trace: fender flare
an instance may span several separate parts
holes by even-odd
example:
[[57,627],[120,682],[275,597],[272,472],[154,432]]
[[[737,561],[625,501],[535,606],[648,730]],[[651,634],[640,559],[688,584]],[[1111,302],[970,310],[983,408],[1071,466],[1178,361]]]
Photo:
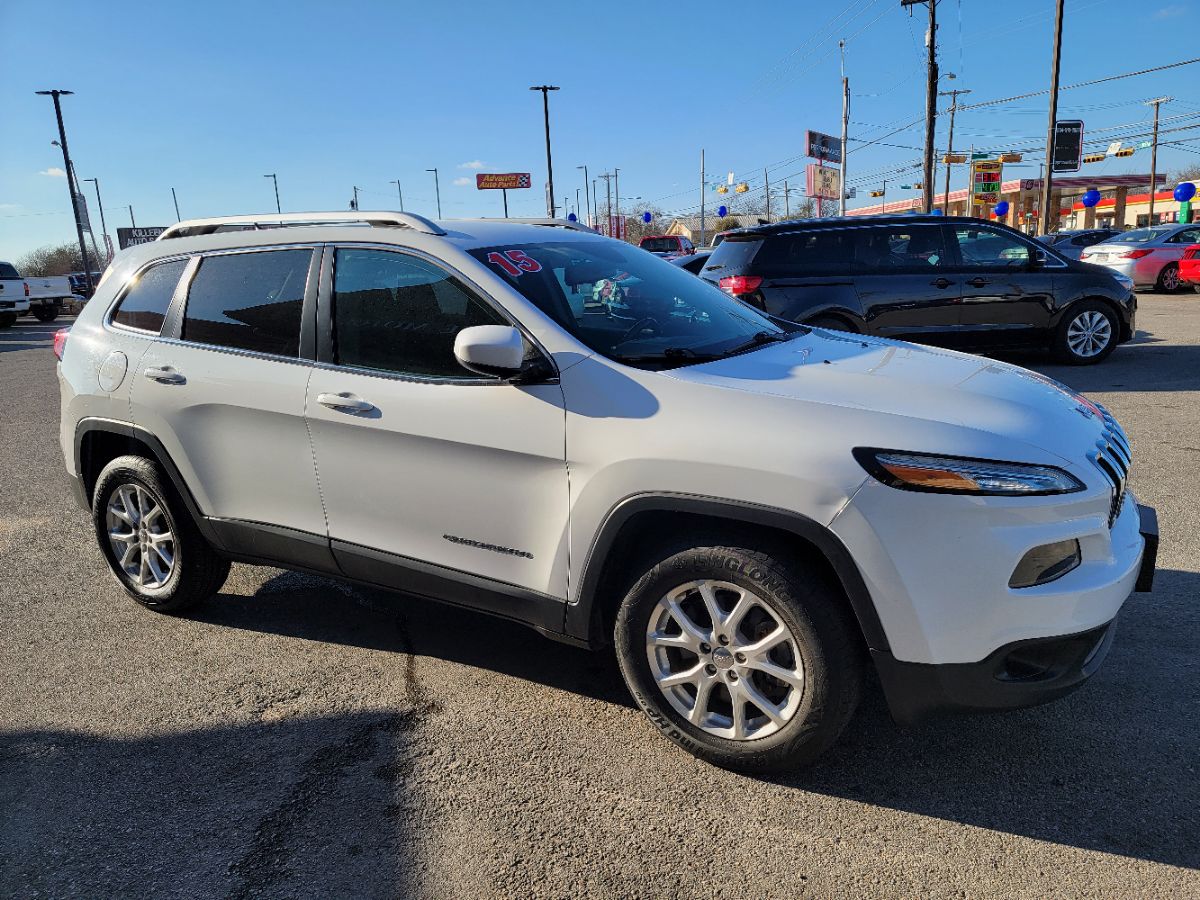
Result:
[[603,643],[605,636],[596,633],[600,581],[608,556],[622,530],[636,515],[648,512],[670,512],[691,513],[732,522],[771,527],[794,535],[810,543],[821,552],[835,573],[848,599],[869,649],[879,651],[890,651],[890,646],[866,584],[850,552],[836,535],[823,525],[799,513],[761,505],[697,495],[645,493],[631,496],[619,502],[608,512],[592,542],[584,562],[578,596],[566,607],[564,625],[565,633],[594,645]]

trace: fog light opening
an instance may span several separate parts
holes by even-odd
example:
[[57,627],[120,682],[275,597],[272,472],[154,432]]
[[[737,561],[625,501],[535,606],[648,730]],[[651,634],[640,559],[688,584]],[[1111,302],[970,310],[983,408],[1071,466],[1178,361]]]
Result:
[[1042,585],[1060,578],[1081,564],[1081,552],[1078,540],[1072,539],[1039,546],[1028,551],[1016,567],[1009,581],[1009,588],[1024,588]]

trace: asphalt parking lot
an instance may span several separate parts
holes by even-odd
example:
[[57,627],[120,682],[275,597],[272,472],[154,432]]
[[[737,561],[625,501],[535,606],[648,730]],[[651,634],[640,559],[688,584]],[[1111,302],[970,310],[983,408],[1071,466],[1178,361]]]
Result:
[[1122,421],[1134,445],[1133,490],[1159,510],[1162,539],[1156,590],[1128,601],[1108,664],[1081,691],[1051,706],[996,716],[971,716],[900,730],[873,693],[839,745],[813,770],[765,781],[713,769],[674,748],[636,711],[607,658],[556,644],[520,627],[468,613],[278,570],[236,566],[221,596],[184,618],[154,615],[127,598],[104,569],[87,517],[70,499],[57,439],[58,404],[50,326],[23,320],[0,341],[0,896],[348,896],[933,897],[1200,897],[1200,665],[1200,295],[1142,296],[1139,337],[1097,368],[1064,368],[1035,355],[1014,358],[1098,398]]

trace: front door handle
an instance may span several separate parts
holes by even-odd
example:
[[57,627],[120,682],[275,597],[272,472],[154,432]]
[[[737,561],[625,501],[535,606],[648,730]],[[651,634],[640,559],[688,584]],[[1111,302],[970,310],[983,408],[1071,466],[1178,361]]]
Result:
[[144,375],[147,379],[164,384],[182,384],[186,383],[186,378],[180,373],[169,366],[163,367],[149,367],[144,370]]
[[973,287],[982,287],[991,283],[990,281],[981,277],[977,277],[967,282],[967,284]]
[[940,277],[930,282],[931,285],[941,289],[944,289],[951,286],[952,282],[948,279],[944,277]]
[[374,405],[369,402],[349,393],[320,393],[317,398],[317,402],[326,407],[343,412],[358,413],[366,413],[375,409]]

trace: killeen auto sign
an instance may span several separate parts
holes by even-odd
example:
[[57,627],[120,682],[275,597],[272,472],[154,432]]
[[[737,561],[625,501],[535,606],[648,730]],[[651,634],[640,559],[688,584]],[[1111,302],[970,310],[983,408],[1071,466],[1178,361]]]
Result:
[[476,177],[477,189],[481,190],[490,189],[527,189],[531,187],[531,173],[478,173]]

